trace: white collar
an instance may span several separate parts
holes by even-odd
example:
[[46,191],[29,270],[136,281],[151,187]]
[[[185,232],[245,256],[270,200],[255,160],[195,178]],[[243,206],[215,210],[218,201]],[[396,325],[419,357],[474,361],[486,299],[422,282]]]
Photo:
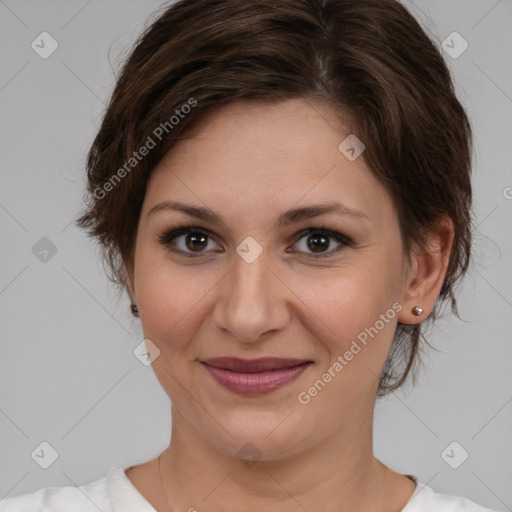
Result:
[[109,499],[112,505],[112,512],[124,512],[128,511],[147,512],[157,512],[155,510],[128,478],[125,472],[130,466],[124,468],[120,467],[111,467],[107,475],[107,491]]
[[[122,467],[115,466],[110,468],[106,479],[108,497],[112,505],[112,512],[124,512],[133,510],[139,512],[156,512],[156,511],[133,484],[124,472],[132,466]],[[416,489],[401,512],[414,512],[417,510],[424,510],[424,505],[430,501],[433,493],[432,489],[423,483],[417,482]]]

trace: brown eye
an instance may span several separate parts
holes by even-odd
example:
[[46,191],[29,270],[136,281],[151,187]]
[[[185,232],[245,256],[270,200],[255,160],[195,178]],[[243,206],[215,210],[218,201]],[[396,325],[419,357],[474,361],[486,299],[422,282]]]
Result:
[[212,237],[205,231],[201,229],[192,227],[181,227],[170,230],[159,237],[159,242],[171,251],[178,254],[188,257],[200,257],[209,252],[207,249],[209,245],[213,245],[211,251],[220,252],[214,247],[218,246],[213,241]]
[[[294,250],[293,252],[298,252],[309,253],[311,258],[319,258],[331,256],[341,251],[346,247],[351,245],[351,241],[339,233],[323,229],[315,228],[311,228],[300,233],[300,239],[294,244],[300,248]],[[336,246],[336,244],[339,245],[332,250],[328,250],[332,245]]]
[[200,251],[207,246],[208,236],[199,232],[192,232],[185,236],[185,244],[187,248],[193,251]]
[[[201,228],[193,227],[180,227],[170,230],[159,236],[159,242],[172,252],[187,257],[201,257],[212,251],[217,252],[222,252],[209,233]],[[338,253],[346,247],[352,245],[351,240],[339,233],[321,228],[311,228],[300,233],[298,241],[294,245],[302,246],[290,252],[305,253],[310,259],[328,257]],[[212,246],[210,250],[207,249],[210,244]],[[334,249],[328,250],[334,245]]]
[[325,249],[329,249],[330,241],[328,237],[322,234],[312,234],[307,237],[307,243],[308,247],[314,252],[321,252]]

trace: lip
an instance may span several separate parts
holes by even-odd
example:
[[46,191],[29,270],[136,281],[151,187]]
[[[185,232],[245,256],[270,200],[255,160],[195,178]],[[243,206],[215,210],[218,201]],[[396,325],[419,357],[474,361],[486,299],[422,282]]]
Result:
[[204,367],[217,382],[224,387],[236,393],[243,395],[252,395],[265,394],[281,388],[298,378],[307,368],[313,364],[311,360],[274,358],[262,358],[249,360],[231,357],[223,357],[210,359],[200,362]]

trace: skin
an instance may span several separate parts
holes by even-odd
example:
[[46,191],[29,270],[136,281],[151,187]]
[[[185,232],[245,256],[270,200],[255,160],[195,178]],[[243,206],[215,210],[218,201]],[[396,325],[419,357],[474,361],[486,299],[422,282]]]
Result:
[[[172,439],[161,460],[165,495],[161,486],[157,458],[134,467],[125,473],[156,510],[190,510],[229,511],[233,510],[289,512],[302,510],[349,511],[367,510],[400,511],[414,491],[414,482],[380,463],[373,455],[372,436],[373,412],[379,376],[387,358],[398,321],[411,324],[423,321],[432,311],[444,280],[453,238],[452,222],[440,218],[439,229],[428,233],[428,250],[415,250],[409,263],[402,249],[397,212],[390,195],[373,174],[362,156],[351,162],[337,148],[348,133],[325,105],[294,99],[271,105],[234,102],[209,114],[190,137],[181,141],[163,158],[150,177],[140,217],[133,260],[126,262],[131,300],[138,305],[144,335],[161,351],[152,364],[156,375],[172,402]],[[249,359],[269,356],[312,360],[314,364],[293,382],[269,394],[249,397],[238,395],[218,385],[198,361],[223,355]],[[308,390],[349,347],[358,334],[374,324],[396,302],[404,308],[305,406],[297,400],[298,393]],[[366,218],[330,213],[278,228],[277,216],[289,208],[333,201],[363,212]],[[203,257],[189,258],[174,253],[157,239],[177,222],[209,231],[208,245],[202,249],[186,242],[187,234],[176,237],[173,247]],[[317,259],[301,230],[321,227],[342,234],[354,242],[335,253],[340,244],[333,238],[320,249],[331,256]],[[225,220],[218,224],[196,219],[177,211],[163,210],[148,214],[161,201],[175,201],[211,208]],[[248,235],[254,238],[264,250],[250,265],[235,250]],[[250,467],[237,458],[237,452],[250,441],[262,457]],[[425,311],[419,318],[410,309],[419,304]]]

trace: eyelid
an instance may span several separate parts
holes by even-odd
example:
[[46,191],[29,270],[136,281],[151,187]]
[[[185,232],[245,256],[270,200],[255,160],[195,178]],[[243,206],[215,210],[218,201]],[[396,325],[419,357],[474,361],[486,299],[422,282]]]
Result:
[[178,225],[170,227],[158,236],[158,241],[172,252],[186,257],[195,258],[202,258],[206,253],[199,253],[187,252],[176,249],[171,249],[170,246],[172,241],[176,238],[182,235],[188,234],[191,232],[197,232],[206,234],[211,239],[215,241],[215,235],[208,229],[197,226],[191,226],[178,224]]
[[[193,253],[171,248],[170,247],[172,241],[179,236],[193,232],[197,232],[205,234],[212,240],[219,245],[216,241],[216,235],[206,228],[198,226],[177,224],[166,229],[163,233],[158,236],[158,241],[172,252],[176,254],[191,258],[202,258],[212,251]],[[307,235],[317,233],[323,234],[329,238],[333,239],[341,246],[322,253],[304,253],[306,259],[311,259],[316,260],[333,256],[339,253],[344,247],[348,247],[353,245],[351,238],[338,232],[326,228],[321,226],[304,229],[294,234],[290,239],[294,245]],[[301,254],[304,252],[293,250],[288,252]]]
[[[344,247],[349,247],[353,245],[353,241],[348,237],[336,231],[331,230],[322,226],[313,227],[302,230],[293,236],[292,240],[294,240],[293,245],[306,236],[315,233],[319,233],[335,240],[340,245],[339,247],[328,251],[315,254],[316,253],[303,253],[307,256],[303,256],[307,259],[320,260],[318,259],[333,257],[342,251]],[[292,253],[302,253],[301,251],[291,250]]]
[[344,243],[348,244],[352,244],[353,242],[349,237],[343,234],[338,232],[319,225],[318,227],[313,227],[304,229],[295,234],[292,238],[295,242],[303,237],[308,234],[317,233],[322,233],[327,235]]

